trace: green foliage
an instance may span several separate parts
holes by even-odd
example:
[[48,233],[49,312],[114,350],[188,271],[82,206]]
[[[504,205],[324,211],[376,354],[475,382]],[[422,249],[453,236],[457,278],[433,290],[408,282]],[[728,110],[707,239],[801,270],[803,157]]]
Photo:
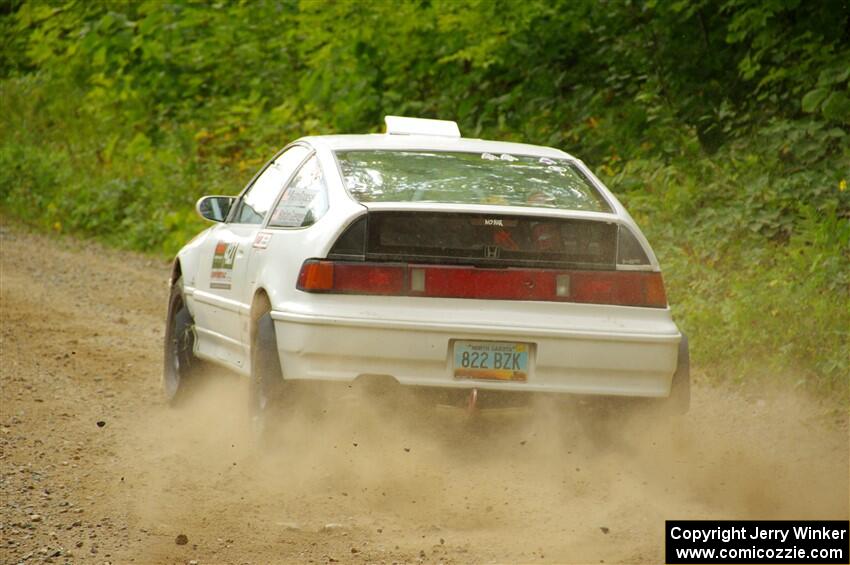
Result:
[[650,237],[663,264],[674,313],[690,334],[695,361],[710,375],[734,379],[745,374],[792,374],[807,386],[847,397],[850,372],[850,189],[850,6],[843,0],[724,0],[599,2],[595,0],[451,0],[366,1],[270,0],[208,3],[152,0],[134,3],[74,0],[52,2],[11,0],[0,7],[0,207],[42,228],[91,235],[121,246],[171,254],[203,226],[191,208],[201,194],[237,192],[272,152],[298,135],[378,131],[385,113],[456,119],[466,135],[556,145],[584,158],[621,197]]

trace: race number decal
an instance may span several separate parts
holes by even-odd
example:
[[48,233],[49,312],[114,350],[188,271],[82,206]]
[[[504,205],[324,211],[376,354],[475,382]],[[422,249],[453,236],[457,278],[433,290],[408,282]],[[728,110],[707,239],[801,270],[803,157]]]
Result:
[[232,272],[236,254],[238,248],[238,244],[233,242],[229,243],[220,240],[216,245],[212,261],[210,283],[210,288],[215,289],[222,289],[226,290],[231,288],[232,278]]
[[253,243],[253,248],[258,249],[266,249],[268,246],[268,244],[272,237],[272,233],[266,232],[259,232],[256,237]]

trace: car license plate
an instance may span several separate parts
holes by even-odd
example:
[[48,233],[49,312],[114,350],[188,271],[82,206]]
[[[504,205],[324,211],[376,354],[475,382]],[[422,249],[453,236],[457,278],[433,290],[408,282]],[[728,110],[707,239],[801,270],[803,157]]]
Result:
[[482,341],[455,341],[454,346],[454,377],[461,379],[478,379],[512,381],[527,381],[529,366],[529,344],[517,343]]

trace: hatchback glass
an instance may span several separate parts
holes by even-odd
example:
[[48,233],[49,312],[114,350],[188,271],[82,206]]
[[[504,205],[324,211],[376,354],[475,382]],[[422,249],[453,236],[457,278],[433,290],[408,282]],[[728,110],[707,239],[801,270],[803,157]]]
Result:
[[347,187],[352,196],[361,202],[431,202],[535,207],[604,212],[612,212],[611,208],[599,192],[576,166],[568,160],[508,154],[453,152],[356,150],[336,152]]

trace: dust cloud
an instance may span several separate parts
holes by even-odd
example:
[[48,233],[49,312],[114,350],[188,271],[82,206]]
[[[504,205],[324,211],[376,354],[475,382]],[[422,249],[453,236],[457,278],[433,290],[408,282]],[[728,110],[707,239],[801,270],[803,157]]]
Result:
[[327,533],[345,533],[356,557],[409,559],[527,561],[656,561],[661,558],[661,535],[664,519],[839,519],[848,517],[848,446],[836,436],[817,433],[820,422],[810,402],[779,391],[751,399],[725,391],[697,387],[693,410],[685,417],[665,416],[650,404],[619,403],[612,405],[534,397],[524,406],[482,411],[474,416],[401,388],[378,394],[361,384],[298,388],[261,439],[253,431],[247,408],[247,388],[242,379],[214,374],[190,402],[178,409],[158,409],[138,415],[138,436],[123,459],[134,463],[127,472],[134,484],[131,507],[140,524],[166,531],[198,530],[228,542],[228,531],[248,525],[272,543],[317,538],[311,551],[293,558],[322,557],[336,545]]
[[407,390],[387,390],[359,384],[299,390],[262,442],[256,441],[248,414],[246,379],[213,372],[181,408],[168,407],[159,388],[169,264],[75,240],[51,239],[16,229],[1,231],[0,340],[2,347],[0,425],[0,563],[15,563],[33,558],[62,562],[163,563],[317,563],[340,562],[513,563],[662,562],[664,519],[848,519],[848,412],[846,406],[810,399],[798,390],[711,383],[696,371],[691,412],[683,418],[660,417],[647,405],[602,404],[534,398],[525,406],[482,413],[471,420],[463,410],[435,406],[435,399]]

